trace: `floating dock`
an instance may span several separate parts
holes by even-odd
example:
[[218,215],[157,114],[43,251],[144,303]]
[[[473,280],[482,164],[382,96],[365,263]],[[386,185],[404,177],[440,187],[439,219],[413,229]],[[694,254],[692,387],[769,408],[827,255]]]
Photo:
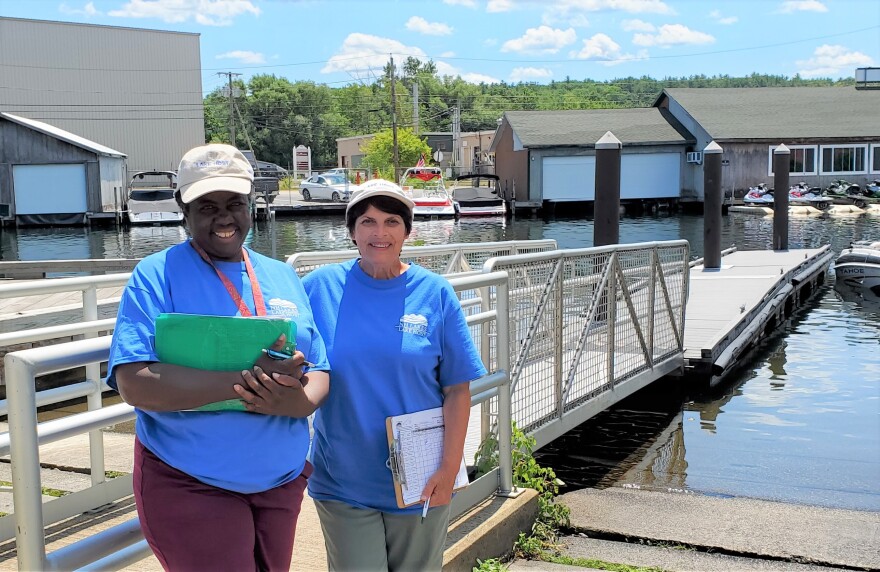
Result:
[[701,264],[690,269],[689,293],[685,317],[685,374],[715,386],[733,369],[739,358],[792,314],[796,308],[803,305],[824,284],[830,264],[835,254],[827,245],[817,249],[806,249],[779,251],[736,251],[721,257],[721,269],[705,269]]

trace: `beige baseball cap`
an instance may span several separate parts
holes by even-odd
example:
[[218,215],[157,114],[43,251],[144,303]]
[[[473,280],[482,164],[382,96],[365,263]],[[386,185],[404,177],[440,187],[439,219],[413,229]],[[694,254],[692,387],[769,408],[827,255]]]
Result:
[[347,205],[346,213],[356,204],[371,197],[380,196],[386,196],[397,200],[402,203],[412,212],[415,203],[408,197],[404,193],[403,189],[398,185],[390,181],[382,179],[372,179],[360,185],[360,189],[353,193]]
[[182,202],[187,204],[208,193],[218,191],[227,191],[247,195],[251,193],[254,176],[253,168],[241,152],[233,146],[224,144],[209,144],[191,149],[181,159],[178,170],[178,187]]

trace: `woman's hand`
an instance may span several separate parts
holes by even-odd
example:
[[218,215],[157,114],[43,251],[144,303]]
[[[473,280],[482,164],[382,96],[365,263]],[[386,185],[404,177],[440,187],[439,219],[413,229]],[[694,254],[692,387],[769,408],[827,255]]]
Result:
[[243,384],[234,385],[235,392],[244,400],[247,411],[269,415],[278,415],[296,417],[306,399],[301,381],[293,376],[276,373],[269,374],[257,365],[252,371],[246,370],[242,371]]
[[450,472],[441,468],[430,477],[422,492],[421,499],[423,503],[430,498],[430,507],[440,506],[448,504],[451,500],[454,484],[456,479],[457,471]]
[[[280,374],[298,379],[302,378],[303,374],[302,368],[306,362],[304,354],[299,351],[294,351],[291,357],[284,359],[275,359],[265,352],[259,357],[254,365],[257,366],[269,375]],[[286,348],[286,336],[282,333],[269,349],[284,355],[290,352]]]

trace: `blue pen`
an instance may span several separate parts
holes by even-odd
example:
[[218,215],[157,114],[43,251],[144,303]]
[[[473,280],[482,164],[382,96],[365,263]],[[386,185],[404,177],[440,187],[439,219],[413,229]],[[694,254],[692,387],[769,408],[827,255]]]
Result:
[[425,501],[421,515],[421,523],[423,523],[427,515],[428,511],[430,507],[430,497],[427,497],[429,498]]

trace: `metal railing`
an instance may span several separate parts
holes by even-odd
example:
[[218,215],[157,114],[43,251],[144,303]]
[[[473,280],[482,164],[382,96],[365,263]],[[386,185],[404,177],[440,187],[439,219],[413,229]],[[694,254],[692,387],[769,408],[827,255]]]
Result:
[[[551,239],[542,240],[506,241],[479,243],[461,243],[445,245],[419,246],[405,246],[401,252],[401,260],[410,263],[415,263],[425,268],[442,275],[479,270],[485,261],[493,257],[555,250],[557,246],[556,241]],[[346,261],[358,256],[357,250],[343,250],[296,253],[288,258],[287,263],[294,267],[298,275],[302,276],[314,269],[325,264]]]
[[509,274],[510,370],[514,419],[522,430],[535,437],[537,449],[638,389],[683,366],[684,319],[689,277],[689,247],[687,241],[679,240],[537,253],[494,258],[484,263],[484,272],[503,270]]
[[[108,480],[104,476],[103,443],[99,429],[132,419],[135,410],[125,403],[101,408],[100,395],[107,387],[96,368],[109,357],[110,336],[95,338],[12,352],[6,358],[9,432],[0,434],[0,456],[11,453],[14,513],[0,518],[0,542],[15,536],[19,570],[118,569],[148,556],[151,552],[141,534],[137,517],[52,552],[46,553],[45,526],[132,495],[132,476],[127,475]],[[510,390],[507,372],[507,321],[498,317],[507,315],[507,274],[503,272],[463,274],[449,279],[454,289],[469,300],[467,322],[480,337],[480,348],[492,348],[493,357],[482,356],[491,373],[471,383],[472,405],[491,402],[504,422],[498,423],[500,439],[499,467],[478,478],[452,501],[452,514],[456,517],[492,494],[513,495],[510,441]],[[83,433],[97,434],[97,439],[90,439],[91,487],[42,503],[39,446]],[[75,395],[88,395],[89,411],[38,424],[37,405],[65,401]],[[35,380],[40,375],[79,367],[87,365],[87,379],[71,386],[39,392],[35,391]],[[486,307],[484,294],[492,290],[493,308]]]

